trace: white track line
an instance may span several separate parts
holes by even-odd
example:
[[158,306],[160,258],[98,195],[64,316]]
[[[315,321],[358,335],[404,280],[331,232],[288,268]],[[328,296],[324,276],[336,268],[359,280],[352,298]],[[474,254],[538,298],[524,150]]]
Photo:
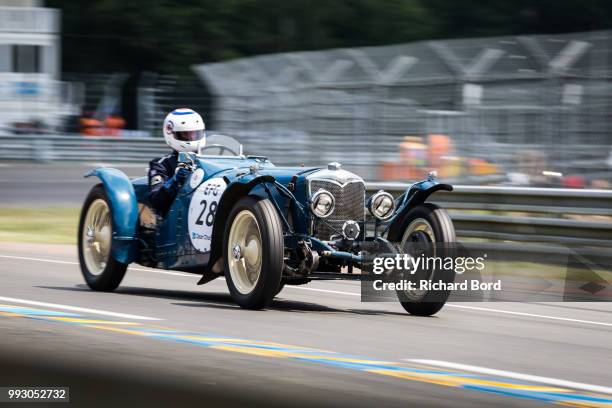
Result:
[[140,320],[158,321],[163,319],[151,317],[130,314],[114,312],[96,309],[85,308],[74,306],[36,301],[23,299],[0,296],[0,301],[21,304],[39,306],[72,311],[102,315],[129,319]]
[[285,288],[301,290],[305,290],[312,291],[330,293],[346,295],[357,296],[361,296],[361,294],[341,291],[329,290],[314,288],[303,287],[301,286],[296,286],[286,285]]
[[556,320],[589,324],[605,326],[609,326],[612,327],[612,323],[585,320],[569,318],[544,315],[528,313],[485,308],[481,307],[471,306],[452,304],[447,304],[446,307],[451,307],[467,309],[506,314],[516,315],[521,316],[542,318]]
[[[504,314],[555,320],[587,324],[612,327],[612,323],[569,318],[520,312],[472,306],[452,304],[447,304],[446,307],[450,307]],[[351,296],[361,296],[360,293],[340,291],[322,289],[297,286],[285,286],[286,288],[300,290],[339,294]],[[79,262],[54,260],[7,255],[0,255],[0,258],[17,259],[44,262],[62,264],[78,265]],[[178,276],[193,277],[198,275],[186,273],[167,271],[148,269],[134,268],[130,268],[130,270],[171,275]]]
[[54,260],[35,258],[18,256],[6,255],[0,255],[0,258],[12,259],[21,260],[26,260],[42,262],[51,263],[63,264],[74,265],[79,263],[72,261],[66,261]]
[[[19,260],[25,260],[41,262],[60,264],[79,265],[79,263],[74,261],[66,261],[46,259],[27,257],[7,255],[0,255],[0,258],[14,259]],[[177,272],[160,270],[146,269],[130,267],[130,270],[146,272],[164,274],[176,276],[194,277],[199,275],[193,274]]]
[[598,393],[608,394],[612,395],[612,388],[602,386],[576,382],[546,377],[532,375],[502,370],[493,369],[438,360],[414,359],[404,359],[404,361],[450,369],[472,372],[488,375],[497,376],[538,383],[559,387],[563,387],[572,389]]
[[[505,314],[539,318],[556,320],[589,324],[612,327],[612,323],[594,321],[570,318],[552,316],[521,312],[503,310],[472,306],[452,304],[446,304],[445,307],[450,307],[474,310]],[[295,289],[316,291],[355,296],[362,296],[358,293],[329,290],[296,286],[285,286],[285,288]]]

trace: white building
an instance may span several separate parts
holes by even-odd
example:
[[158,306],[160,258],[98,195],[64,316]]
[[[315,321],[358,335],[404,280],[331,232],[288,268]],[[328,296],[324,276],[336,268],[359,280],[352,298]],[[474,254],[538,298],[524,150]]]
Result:
[[58,126],[65,115],[77,114],[73,89],[70,84],[60,81],[61,46],[60,41],[60,10],[42,7],[41,2],[36,0],[0,0],[0,128],[13,126],[17,124],[41,122],[47,127],[54,128]]

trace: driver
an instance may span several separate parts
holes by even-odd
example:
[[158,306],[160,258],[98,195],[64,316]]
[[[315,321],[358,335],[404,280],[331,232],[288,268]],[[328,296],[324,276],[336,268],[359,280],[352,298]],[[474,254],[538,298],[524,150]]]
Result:
[[205,127],[203,119],[197,112],[186,108],[181,108],[170,112],[166,117],[163,124],[163,134],[166,142],[174,151],[166,156],[152,160],[149,165],[148,177],[149,183],[149,199],[153,207],[162,215],[168,211],[178,192],[190,174],[190,170],[178,164],[178,152],[197,152],[199,142],[205,135],[204,131]]

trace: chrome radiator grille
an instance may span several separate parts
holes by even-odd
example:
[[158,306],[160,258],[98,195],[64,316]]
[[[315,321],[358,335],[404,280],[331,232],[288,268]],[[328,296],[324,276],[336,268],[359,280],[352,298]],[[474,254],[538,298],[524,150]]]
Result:
[[345,221],[350,220],[360,222],[364,221],[365,215],[365,186],[363,181],[351,181],[342,186],[332,181],[314,179],[310,181],[310,190],[312,194],[322,188],[332,193],[335,199],[335,208],[332,214],[323,221],[314,217],[313,227],[315,236],[320,239],[327,240],[333,235],[340,234]]

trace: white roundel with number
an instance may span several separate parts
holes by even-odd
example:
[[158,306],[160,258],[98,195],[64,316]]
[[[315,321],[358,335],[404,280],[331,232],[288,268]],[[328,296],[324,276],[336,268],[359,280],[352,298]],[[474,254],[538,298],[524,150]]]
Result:
[[200,185],[194,192],[191,199],[188,216],[188,222],[189,234],[192,245],[199,251],[204,252],[210,251],[214,220],[220,199],[226,187],[226,182],[221,178],[213,178]]

